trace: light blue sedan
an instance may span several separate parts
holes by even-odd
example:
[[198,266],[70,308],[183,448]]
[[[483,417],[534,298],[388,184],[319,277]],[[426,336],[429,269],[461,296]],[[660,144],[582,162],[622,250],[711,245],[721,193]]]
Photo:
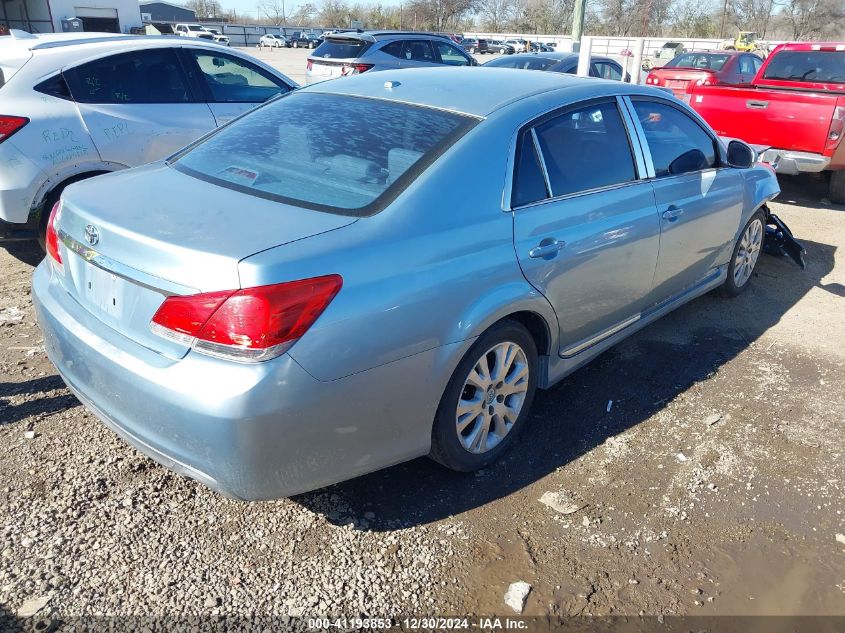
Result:
[[673,309],[717,287],[734,296],[750,285],[771,217],[765,204],[780,192],[774,175],[743,142],[725,146],[693,111],[664,92],[610,81],[496,69],[450,68],[382,72],[313,86],[274,100],[200,141],[168,160],[74,184],[54,208],[47,237],[48,256],[34,273],[33,294],[49,357],[70,388],[105,424],[152,458],[227,495],[243,499],[268,499],[302,492],[424,455],[461,472],[485,467],[502,455],[525,429],[536,388],[548,388],[609,347]]

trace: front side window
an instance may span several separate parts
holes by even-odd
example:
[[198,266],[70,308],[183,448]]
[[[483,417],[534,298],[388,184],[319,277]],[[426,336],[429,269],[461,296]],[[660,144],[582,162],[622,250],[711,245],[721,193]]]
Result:
[[90,62],[64,72],[74,99],[79,102],[102,104],[168,103],[183,103],[193,100],[175,50],[165,48],[157,48],[114,55]]
[[633,100],[634,107],[644,132],[654,167],[656,177],[672,176],[717,167],[717,161],[714,139],[690,116],[670,105],[654,101]]
[[434,44],[437,51],[443,64],[454,66],[464,66],[469,65],[469,60],[455,47],[445,42],[435,42]]
[[628,182],[636,180],[636,171],[627,132],[615,102],[605,102],[578,108],[557,116],[539,125],[535,129],[551,188],[551,195],[555,197]]
[[476,118],[428,108],[365,98],[319,93],[294,93],[258,109],[215,134],[177,158],[175,168],[195,177],[252,195],[307,208],[350,215],[369,215],[382,209],[423,170],[477,122]]
[[225,55],[204,51],[191,50],[190,53],[198,64],[202,78],[209,90],[212,102],[220,103],[225,102],[260,103],[281,92],[287,92],[290,88],[279,80],[271,77],[268,73],[245,61]]

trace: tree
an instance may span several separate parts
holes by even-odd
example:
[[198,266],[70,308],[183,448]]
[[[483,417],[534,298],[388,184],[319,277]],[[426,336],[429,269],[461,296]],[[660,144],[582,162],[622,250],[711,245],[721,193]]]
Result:
[[514,4],[512,0],[480,0],[479,7],[479,15],[482,28],[494,32],[499,32],[506,31],[509,24],[513,17],[514,11]]
[[306,3],[299,6],[294,13],[290,16],[289,21],[295,25],[300,26],[315,26],[315,19],[318,13],[317,7],[308,1]]
[[265,14],[268,22],[274,25],[281,25],[286,24],[287,20],[285,12],[285,0],[266,0],[259,5],[260,10]]
[[782,13],[788,22],[792,32],[792,39],[799,40],[821,39],[826,36],[836,37],[841,34],[837,30],[837,25],[841,25],[845,17],[845,2],[841,0],[787,0]]
[[187,0],[184,7],[194,11],[198,20],[214,20],[224,15],[220,2],[217,0]]

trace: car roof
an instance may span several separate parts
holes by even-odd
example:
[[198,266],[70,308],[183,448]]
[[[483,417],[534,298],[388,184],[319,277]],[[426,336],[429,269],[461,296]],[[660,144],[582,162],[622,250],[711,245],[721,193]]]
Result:
[[571,89],[573,99],[587,98],[595,93],[604,94],[656,94],[657,89],[608,80],[545,72],[517,72],[508,68],[456,67],[412,68],[395,71],[388,70],[314,84],[298,91],[376,98],[424,106],[482,117],[486,117],[495,111],[516,101],[549,92]]
[[[579,55],[578,53],[566,52],[529,52],[527,53],[520,53],[508,56],[507,60],[521,59],[536,58],[556,60],[557,62],[568,61],[578,59]],[[597,61],[615,61],[605,56],[592,55],[590,60]]]
[[187,45],[207,45],[210,40],[200,41],[194,41],[190,38],[179,38],[175,36],[153,36],[129,35],[105,33],[85,32],[75,33],[24,34],[30,37],[0,38],[0,56],[9,51],[25,50],[33,51],[105,44],[112,48],[148,47],[174,45],[182,46]]
[[430,32],[398,31],[379,30],[372,30],[368,31],[353,31],[330,34],[327,39],[337,40],[340,39],[357,39],[372,42],[390,39],[396,39],[408,37],[416,38],[425,37],[430,37],[448,40],[452,39],[448,35]]

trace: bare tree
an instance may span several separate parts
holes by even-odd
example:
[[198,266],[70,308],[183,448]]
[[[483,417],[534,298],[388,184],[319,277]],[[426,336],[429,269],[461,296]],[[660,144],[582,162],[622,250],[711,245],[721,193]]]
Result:
[[286,24],[285,0],[266,0],[259,5],[260,9],[266,16],[267,21],[271,24],[276,25],[281,25]]
[[194,11],[197,19],[201,20],[216,19],[223,16],[224,13],[218,0],[187,0],[184,7]]
[[841,34],[842,23],[845,18],[845,0],[787,0],[782,13],[790,25],[792,33],[792,39],[801,40],[816,39],[829,36],[835,37]]
[[479,4],[479,14],[481,25],[484,29],[495,32],[499,32],[507,30],[514,15],[515,6],[513,0],[481,0]]

